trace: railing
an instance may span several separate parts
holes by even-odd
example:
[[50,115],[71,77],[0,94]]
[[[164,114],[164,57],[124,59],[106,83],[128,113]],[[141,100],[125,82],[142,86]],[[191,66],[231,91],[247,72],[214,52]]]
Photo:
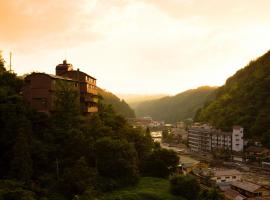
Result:
[[84,101],[89,102],[99,103],[98,102],[98,98],[96,97],[91,96],[86,94],[84,97]]
[[92,93],[90,94],[98,95],[98,92],[96,88],[88,88],[87,91],[87,93]]
[[96,107],[87,107],[86,110],[86,112],[91,113],[98,112],[98,108]]

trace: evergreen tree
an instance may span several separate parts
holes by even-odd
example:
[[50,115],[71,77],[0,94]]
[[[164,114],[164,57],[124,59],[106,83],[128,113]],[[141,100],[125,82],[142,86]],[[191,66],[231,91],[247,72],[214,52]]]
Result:
[[29,123],[25,120],[20,123],[22,124],[18,124],[18,131],[14,146],[13,147],[13,154],[11,162],[10,171],[11,177],[12,177],[25,182],[29,182],[31,178],[32,172],[32,163],[30,147],[30,140],[29,142],[30,130]]

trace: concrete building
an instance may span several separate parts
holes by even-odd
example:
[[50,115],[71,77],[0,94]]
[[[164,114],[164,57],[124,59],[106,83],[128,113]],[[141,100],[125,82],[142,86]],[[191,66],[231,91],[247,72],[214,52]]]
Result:
[[85,73],[78,70],[73,70],[73,66],[65,61],[64,59],[63,63],[56,66],[56,75],[52,75],[43,73],[33,73],[27,76],[25,79],[26,86],[23,89],[23,97],[30,105],[36,109],[41,112],[50,113],[55,111],[54,100],[55,96],[54,95],[57,88],[57,83],[64,82],[78,91],[80,99],[80,105],[82,113],[86,114],[94,113],[98,111],[97,102],[98,104],[98,97],[96,83],[96,79],[89,75]]
[[193,151],[210,152],[215,150],[218,149],[222,149],[239,152],[244,150],[243,149],[243,128],[238,126],[233,127],[233,131],[231,132],[224,132],[220,130],[218,130],[206,124],[202,124],[202,125],[197,123],[192,126],[188,129],[188,142],[189,148]]
[[59,76],[49,74],[41,73],[32,73],[25,78],[25,85],[23,89],[23,96],[26,101],[34,108],[40,112],[44,112],[48,114],[53,112],[55,111],[54,96],[57,89],[57,83],[63,81],[68,84],[75,89],[79,87],[78,86],[74,80],[67,78]]
[[243,127],[239,126],[233,126],[232,139],[232,150],[238,152],[243,151],[244,143],[243,136],[244,132]]

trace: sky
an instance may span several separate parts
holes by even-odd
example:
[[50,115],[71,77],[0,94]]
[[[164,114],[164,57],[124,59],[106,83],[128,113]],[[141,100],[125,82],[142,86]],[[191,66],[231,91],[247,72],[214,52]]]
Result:
[[224,84],[227,78],[246,65],[269,50],[270,46],[270,0],[264,0],[126,0],[0,0],[0,47],[7,62],[8,60],[8,52],[12,52],[12,65],[15,72],[20,75],[34,71],[54,74],[56,65],[67,59],[73,66],[97,78],[98,86],[117,94],[174,94],[204,85],[216,86]]

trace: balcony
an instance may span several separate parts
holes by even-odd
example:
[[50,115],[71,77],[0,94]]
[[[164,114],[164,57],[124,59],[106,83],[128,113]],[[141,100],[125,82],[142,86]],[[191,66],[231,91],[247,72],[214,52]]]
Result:
[[85,107],[84,112],[89,113],[93,113],[98,112],[98,107],[92,107],[94,106],[90,107]]
[[96,97],[92,97],[94,96],[88,95],[86,94],[84,97],[84,101],[87,102],[99,103],[98,102],[98,98]]
[[98,95],[98,92],[96,88],[87,88],[87,93],[89,93],[94,95]]

